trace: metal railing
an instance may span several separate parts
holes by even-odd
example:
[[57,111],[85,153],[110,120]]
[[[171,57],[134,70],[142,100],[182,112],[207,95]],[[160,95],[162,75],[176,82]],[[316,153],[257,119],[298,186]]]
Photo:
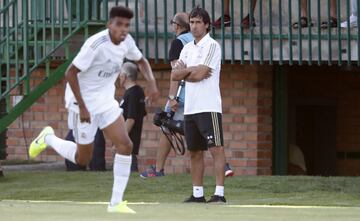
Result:
[[[4,0],[0,4],[1,32],[0,44],[1,64],[7,64],[6,71],[9,72],[9,64],[15,63],[14,69],[19,68],[21,63],[26,74],[40,63],[45,56],[58,46],[80,26],[88,21],[98,22],[104,24],[107,20],[109,7],[120,4],[125,5],[134,10],[135,16],[132,22],[132,33],[139,46],[148,58],[153,58],[158,63],[160,58],[167,62],[167,57],[169,44],[174,35],[169,21],[175,13],[181,11],[190,12],[192,8],[198,5],[205,8],[210,14],[213,22],[218,18],[225,19],[223,11],[227,8],[223,1],[187,0],[63,0]],[[221,43],[223,55],[223,61],[227,60],[232,63],[241,62],[277,63],[320,64],[327,63],[350,64],[355,63],[360,66],[360,48],[358,44],[360,33],[359,27],[340,28],[341,21],[348,21],[351,14],[351,3],[359,4],[360,0],[336,1],[336,23],[338,27],[322,29],[320,23],[322,21],[330,22],[331,13],[330,0],[319,0],[313,1],[307,0],[307,15],[309,23],[314,22],[314,26],[309,26],[305,28],[292,28],[295,22],[301,23],[301,0],[258,0],[253,12],[252,0],[229,0],[228,13],[231,18],[230,27],[221,26],[217,29],[212,28],[211,35]],[[245,27],[241,22],[247,14],[250,18],[249,23],[255,22],[256,26]],[[16,76],[14,80],[19,81],[22,76]],[[31,64],[27,71],[27,63]],[[24,59],[27,55],[31,59]],[[24,49],[21,53],[18,49]],[[17,69],[14,73],[20,73]],[[26,6],[27,10],[22,6]]]
[[[88,9],[90,8],[90,1],[72,0],[4,0],[0,2],[0,75],[0,101],[2,105],[6,104],[6,113],[0,113],[0,133],[4,129],[34,102],[63,76],[64,69],[61,73],[59,70],[65,68],[61,65],[56,70],[51,70],[50,65],[60,54],[61,60],[68,61],[71,57],[71,52],[78,49],[72,49],[69,41],[74,35],[87,39],[89,30],[87,24],[90,17]],[[46,76],[40,76],[33,73],[38,67],[45,68]]]
[[[121,0],[119,1],[106,1],[107,10],[114,5],[119,4],[125,5],[134,10],[135,16],[132,22],[132,32],[139,46],[148,58],[153,58],[157,63],[162,58],[166,63],[169,45],[174,34],[169,23],[174,14],[181,11],[190,12],[193,7],[199,5],[208,11],[213,23],[219,18],[225,21],[224,10],[230,17],[230,25],[222,25],[217,28],[212,28],[210,33],[222,46],[222,56],[223,62],[237,63],[284,64],[306,64],[310,65],[333,64],[360,65],[360,52],[359,41],[360,31],[358,27],[351,27],[349,18],[353,13],[357,18],[357,24],[360,20],[358,11],[353,12],[352,5],[358,5],[360,0],[277,0],[228,0],[228,7],[225,1],[207,0]],[[302,16],[307,16],[309,26],[302,28],[295,28],[293,24],[303,22]],[[338,26],[336,27],[326,28],[323,22]],[[349,25],[341,29],[341,22],[347,21]],[[250,25],[244,25],[244,19],[248,16]],[[99,17],[102,21],[107,19]],[[253,21],[255,26],[251,25]]]
[[[222,0],[122,0],[52,0],[32,0],[31,6],[40,5],[32,10],[32,16],[37,13],[43,18],[40,8],[35,14],[35,9],[41,7],[48,8],[45,17],[45,21],[51,21],[51,11],[53,10],[54,18],[58,20],[63,12],[65,21],[69,12],[76,17],[69,17],[70,22],[82,21],[86,13],[89,21],[103,24],[107,23],[108,11],[113,5],[125,5],[133,9],[135,15],[131,25],[132,34],[147,58],[152,58],[156,62],[167,62],[169,45],[174,36],[172,26],[168,23],[174,14],[181,11],[190,12],[193,7],[199,5],[208,11],[213,23],[219,18],[226,19],[223,12],[227,11],[231,18],[229,27],[222,25],[217,28],[212,28],[210,34],[222,45],[223,59],[232,63],[289,64],[345,64],[349,65],[353,64],[360,65],[360,49],[358,44],[360,32],[358,27],[348,26],[344,28],[340,27],[341,22],[348,21],[352,13],[352,4],[359,4],[360,0],[336,0],[334,6],[330,8],[332,0],[257,0],[256,4],[251,0],[228,0],[229,7]],[[302,2],[306,2],[307,7],[306,12],[310,26],[302,28],[294,28],[293,23],[302,23]],[[331,16],[335,16],[337,28],[322,28],[321,22],[332,22]],[[256,27],[242,25],[243,20],[248,14],[250,23],[255,22]],[[357,21],[360,19],[356,10]],[[52,2],[55,7],[51,7]]]
[[[8,112],[11,107],[10,102],[10,94],[28,95],[31,91],[30,83],[31,73],[41,65],[46,66],[47,75],[51,74],[49,66],[53,54],[69,40],[73,35],[81,30],[85,30],[84,35],[86,35],[86,27],[88,12],[84,9],[84,16],[80,17],[81,13],[73,13],[70,17],[66,11],[71,11],[72,4],[71,1],[43,0],[24,0],[20,1],[10,0],[4,0],[0,10],[1,23],[0,44],[1,65],[0,66],[1,79],[0,98],[2,99],[6,97],[8,105]],[[64,46],[65,54],[65,58],[69,58],[69,48]],[[80,0],[74,1],[78,12],[80,8]]]

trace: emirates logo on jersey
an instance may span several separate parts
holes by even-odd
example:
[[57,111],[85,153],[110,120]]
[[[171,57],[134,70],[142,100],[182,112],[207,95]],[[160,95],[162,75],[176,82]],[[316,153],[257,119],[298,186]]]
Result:
[[[111,70],[100,70],[98,73],[98,77],[103,78],[109,78],[113,76],[115,74],[119,74],[120,72],[120,66],[116,64],[115,66],[115,63]],[[110,63],[112,62],[108,62],[106,63]]]
[[98,76],[101,78],[109,78],[114,74],[116,73],[112,72],[109,72],[102,70],[100,72],[99,70]]

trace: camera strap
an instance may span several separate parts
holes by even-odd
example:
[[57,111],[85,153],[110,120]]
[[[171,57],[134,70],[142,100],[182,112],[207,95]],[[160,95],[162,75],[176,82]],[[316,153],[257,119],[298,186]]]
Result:
[[162,126],[160,127],[162,131],[168,140],[171,145],[172,148],[176,154],[180,155],[184,155],[185,153],[185,147],[183,137],[179,134],[178,134],[172,130],[168,128],[166,129],[170,132],[166,132]]

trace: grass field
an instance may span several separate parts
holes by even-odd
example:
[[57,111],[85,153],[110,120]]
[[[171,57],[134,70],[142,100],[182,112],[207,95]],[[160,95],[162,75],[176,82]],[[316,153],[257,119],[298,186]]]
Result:
[[[133,205],[129,206],[138,212],[134,215],[106,214],[107,203],[110,197],[112,182],[112,172],[95,173],[89,172],[65,172],[56,171],[52,172],[7,172],[5,178],[0,178],[0,220],[120,220],[166,220],[320,220],[360,220],[360,178],[328,177],[286,177],[270,176],[234,177],[226,180],[226,186],[225,193],[228,201],[226,205],[191,205],[180,203],[191,194],[191,183],[189,175],[170,175],[160,178],[146,180],[139,178],[137,174],[131,176],[125,198]],[[214,191],[214,179],[206,176],[204,187],[208,198]]]

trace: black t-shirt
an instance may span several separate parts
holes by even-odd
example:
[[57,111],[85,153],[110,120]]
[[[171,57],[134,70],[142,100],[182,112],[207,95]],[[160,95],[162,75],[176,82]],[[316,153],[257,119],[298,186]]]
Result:
[[179,58],[181,51],[183,48],[184,47],[182,41],[178,39],[174,39],[171,44],[169,52],[169,60],[170,62],[175,60],[179,59]]
[[143,119],[146,114],[145,105],[145,97],[143,89],[140,86],[136,85],[126,90],[122,100],[120,104],[120,107],[124,109],[123,115],[125,119],[131,118],[135,120],[134,126],[133,127],[129,134],[130,139],[133,143],[133,154],[138,154],[140,144]]

